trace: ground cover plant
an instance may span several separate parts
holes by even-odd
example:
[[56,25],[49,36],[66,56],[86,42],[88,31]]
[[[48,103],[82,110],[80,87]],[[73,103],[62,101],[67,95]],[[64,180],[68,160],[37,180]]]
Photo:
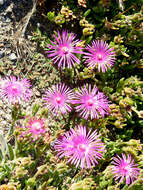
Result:
[[[28,34],[24,32],[26,42],[26,36],[31,32],[32,37],[30,41],[36,49],[34,53],[29,55],[25,58],[20,57],[16,62],[3,62],[1,65],[0,96],[2,101],[2,106],[9,105],[11,116],[8,126],[8,130],[0,131],[0,189],[7,190],[102,190],[143,190],[143,70],[143,4],[143,0],[121,0],[117,1],[105,0],[61,0],[55,1],[39,0],[33,2],[33,8],[25,28]],[[40,22],[35,26],[32,19],[36,19]],[[35,87],[41,92],[37,95],[35,91]],[[34,97],[38,95],[38,102]],[[28,103],[33,100],[33,104]],[[27,112],[27,105],[29,105]]]

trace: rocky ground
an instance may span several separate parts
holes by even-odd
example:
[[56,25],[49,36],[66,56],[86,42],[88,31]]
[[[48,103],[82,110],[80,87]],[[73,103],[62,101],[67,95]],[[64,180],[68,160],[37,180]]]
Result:
[[[0,79],[7,75],[13,75],[11,74],[18,75],[25,77],[32,76],[28,79],[35,79],[37,76],[36,74],[31,76],[30,72],[33,72],[33,68],[31,66],[33,57],[37,51],[37,47],[35,42],[31,41],[32,35],[26,30],[24,34],[24,39],[22,33],[24,27],[27,20],[27,16],[32,9],[33,5],[31,0],[0,0]],[[1,98],[0,103],[0,130],[6,132],[11,124],[11,105],[5,103]],[[31,113],[32,106],[36,103],[41,104],[42,102],[41,97],[43,93],[36,84],[36,83],[32,81],[33,94],[32,99],[28,102],[23,104],[22,107],[23,111],[27,114]],[[48,77],[47,81],[54,79],[52,72],[45,76],[49,76]],[[32,70],[26,70],[27,66],[27,62]],[[50,114],[49,119],[52,125],[53,119]],[[45,61],[45,58],[40,53],[41,60]],[[35,59],[33,64],[35,67]],[[29,21],[28,25],[29,27],[30,23]],[[35,20],[35,24],[37,24]]]
[[19,55],[18,56],[18,51],[15,43],[17,42],[18,32],[20,33],[22,31],[20,31],[22,26],[21,22],[23,22],[22,19],[26,16],[32,5],[32,1],[22,0],[0,0],[0,49],[0,58],[5,61],[6,59],[13,62],[17,60]]

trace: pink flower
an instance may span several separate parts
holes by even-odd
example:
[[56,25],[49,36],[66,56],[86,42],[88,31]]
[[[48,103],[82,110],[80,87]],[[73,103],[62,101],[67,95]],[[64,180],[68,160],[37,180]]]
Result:
[[119,183],[121,183],[125,177],[126,180],[126,184],[129,184],[133,182],[138,177],[140,169],[136,167],[139,165],[135,164],[134,165],[134,161],[131,157],[131,155],[126,156],[125,154],[122,154],[122,158],[118,156],[113,158],[112,164],[113,164],[115,165],[111,167],[112,169],[112,171],[116,180],[120,179]]
[[101,141],[99,137],[101,136],[99,135],[98,135],[96,130],[93,132],[91,132],[91,128],[87,133],[87,130],[85,126],[78,126],[74,128],[76,129],[70,129],[70,131],[65,133],[65,135],[61,138],[58,139],[55,143],[55,149],[58,153],[58,156],[61,158],[65,156],[68,160],[68,162],[70,162],[76,166],[76,167],[80,166],[82,168],[86,168],[84,167],[90,168],[96,164],[98,164],[98,163],[97,159],[101,159],[102,158],[102,154],[104,151],[104,145]]
[[103,93],[98,91],[98,90],[95,85],[92,89],[91,85],[88,85],[86,89],[86,85],[84,85],[84,87],[78,89],[75,93],[75,98],[72,102],[73,104],[77,104],[75,108],[78,113],[79,111],[79,115],[84,118],[87,119],[90,117],[92,119],[96,118],[97,120],[100,116],[104,117],[107,114],[109,114],[109,106],[107,98]]
[[17,80],[16,77],[12,76],[10,77],[8,79],[8,77],[2,80],[0,84],[0,96],[3,97],[11,103],[15,104],[16,103],[21,103],[22,99],[23,101],[27,101],[32,95],[32,90],[29,89],[31,85],[30,86],[30,82],[26,79],[21,79],[20,81],[19,77]]
[[51,44],[48,44],[49,51],[47,51],[45,52],[49,54],[48,57],[52,58],[52,60],[54,64],[58,63],[58,67],[61,68],[62,66],[64,70],[65,68],[66,67],[71,68],[75,66],[75,63],[80,64],[80,60],[77,58],[75,54],[79,54],[84,53],[81,51],[82,49],[83,48],[77,45],[80,43],[80,40],[75,40],[76,35],[72,33],[68,33],[67,31],[63,31],[61,35],[59,32],[58,30],[57,35],[54,35],[55,41],[51,41]]
[[22,137],[28,134],[31,134],[32,135],[32,139],[35,140],[36,140],[46,133],[47,131],[45,128],[44,120],[42,119],[31,118],[28,123],[27,126],[21,128],[25,129],[25,131],[21,133],[20,137],[21,136]]
[[105,42],[101,40],[97,40],[92,42],[92,46],[88,45],[87,48],[86,48],[89,53],[85,53],[84,59],[85,57],[86,61],[84,62],[88,64],[88,67],[92,67],[93,68],[97,67],[99,72],[101,71],[106,73],[107,69],[112,69],[110,68],[114,65],[115,61],[115,51],[114,53],[113,48],[110,48],[108,44]]
[[43,99],[46,101],[45,105],[47,106],[50,111],[57,115],[60,111],[62,114],[66,114],[66,113],[71,111],[71,107],[70,105],[74,95],[71,89],[64,84],[56,84],[58,85],[54,85],[46,91],[45,97]]

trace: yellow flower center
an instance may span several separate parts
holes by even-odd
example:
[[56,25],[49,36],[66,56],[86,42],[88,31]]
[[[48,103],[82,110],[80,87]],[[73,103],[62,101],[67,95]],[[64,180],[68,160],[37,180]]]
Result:
[[99,53],[97,55],[98,60],[102,60],[102,55],[103,54]]
[[93,100],[91,99],[90,98],[87,102],[88,106],[92,106],[93,104]]
[[69,48],[65,47],[63,47],[62,50],[64,54],[67,54],[69,52]]
[[77,146],[78,150],[79,150],[83,152],[87,149],[86,148],[85,144],[80,144]]
[[61,97],[56,97],[56,102],[59,103],[61,102]]
[[38,122],[36,122],[32,124],[32,127],[36,129],[37,130],[41,129],[41,124]]

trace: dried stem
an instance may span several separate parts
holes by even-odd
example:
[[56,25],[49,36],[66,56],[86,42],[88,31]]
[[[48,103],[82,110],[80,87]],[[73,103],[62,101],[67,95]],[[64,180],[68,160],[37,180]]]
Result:
[[39,0],[33,0],[33,6],[32,10],[28,13],[26,17],[27,17],[27,20],[24,27],[23,28],[21,33],[21,37],[24,37],[25,33],[26,30],[29,23],[30,19],[35,11],[36,9],[37,1]]

